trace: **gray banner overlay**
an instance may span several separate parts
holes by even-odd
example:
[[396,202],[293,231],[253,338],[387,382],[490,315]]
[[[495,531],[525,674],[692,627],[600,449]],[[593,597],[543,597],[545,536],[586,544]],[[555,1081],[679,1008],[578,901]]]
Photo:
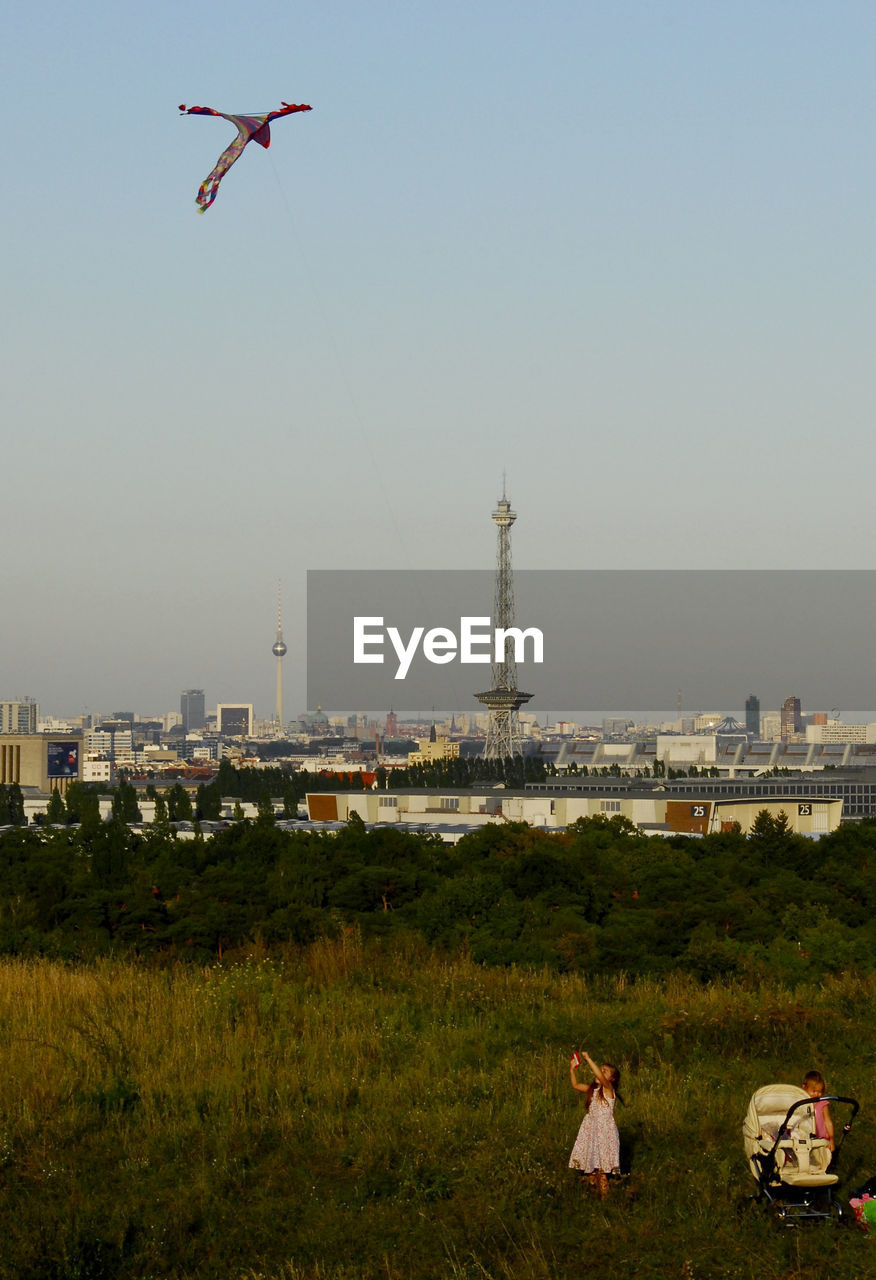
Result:
[[[518,687],[533,695],[529,710],[572,711],[583,708],[667,710],[682,690],[686,710],[721,711],[742,709],[747,694],[757,694],[763,707],[777,708],[788,695],[800,697],[805,710],[876,706],[872,696],[876,629],[876,571],[709,571],[523,570],[515,573],[515,625],[520,629],[538,628],[543,637],[543,663],[532,661],[535,645],[527,641],[518,668]],[[494,579],[492,571],[319,571],[308,572],[307,637],[307,695],[309,708],[353,712],[481,711],[474,695],[491,687],[490,662],[462,662],[463,619],[479,619],[475,633],[490,632]],[[383,663],[354,661],[357,629],[360,655],[383,655]],[[471,654],[488,655],[487,638],[470,646]],[[408,650],[409,666],[402,678],[395,678],[408,661],[397,656],[397,645]],[[442,661],[428,662],[423,645]]]

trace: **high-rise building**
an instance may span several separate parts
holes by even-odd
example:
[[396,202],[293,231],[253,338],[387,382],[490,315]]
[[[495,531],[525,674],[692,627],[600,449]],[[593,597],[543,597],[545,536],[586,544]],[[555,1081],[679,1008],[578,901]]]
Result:
[[253,730],[253,704],[217,704],[217,731],[221,736],[240,737],[251,737]]
[[102,753],[115,765],[121,761],[128,762],[134,747],[132,725],[126,720],[114,719],[101,721],[97,728],[85,732],[85,746],[89,751]]
[[802,733],[802,719],[800,698],[791,696],[785,699],[781,709],[781,739],[784,743]]
[[180,707],[183,727],[187,732],[203,728],[205,723],[205,699],[203,689],[182,690]]
[[781,736],[781,713],[778,711],[768,711],[761,714],[761,739],[765,742],[774,742],[779,740]]
[[751,736],[755,738],[759,738],[761,729],[760,724],[760,703],[759,699],[756,695],[752,694],[746,699],[745,708],[745,722],[746,732]]
[[39,706],[33,699],[27,698],[23,700],[0,702],[0,734],[37,734],[37,724],[39,716]]

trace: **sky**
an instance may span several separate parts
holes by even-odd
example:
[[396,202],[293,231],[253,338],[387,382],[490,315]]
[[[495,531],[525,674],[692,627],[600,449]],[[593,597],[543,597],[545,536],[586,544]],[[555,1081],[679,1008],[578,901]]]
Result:
[[[252,13],[220,0],[155,0],[148,6],[48,2],[7,12],[0,81],[6,127],[0,275],[3,581],[0,698],[35,697],[46,715],[177,710],[182,687],[204,687],[207,703],[253,701],[257,714],[272,714],[278,582],[282,581],[287,715],[305,709],[305,583],[308,569],[489,569],[496,553],[491,513],[505,477],[515,511],[514,565],[529,569],[869,569],[874,452],[872,374],[876,10],[871,3],[792,0],[566,2],[326,0],[318,6],[269,0]],[[240,113],[273,110],[284,100],[314,107],[273,125],[271,150],[248,147],[203,218],[193,203],[198,186],[234,134],[227,121],[179,115],[180,102]],[[859,706],[872,705],[864,671]]]

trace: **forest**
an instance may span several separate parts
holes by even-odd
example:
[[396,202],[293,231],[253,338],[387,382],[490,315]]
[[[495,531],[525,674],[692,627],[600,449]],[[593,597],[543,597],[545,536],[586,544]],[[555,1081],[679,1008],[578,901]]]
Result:
[[[195,811],[181,785],[167,793],[157,821],[149,828],[130,828],[137,815],[135,789],[124,782],[115,790],[111,821],[99,820],[95,794],[83,787],[69,789],[63,823],[38,827],[6,826],[0,834],[0,954],[82,959],[121,954],[203,963],[245,951],[255,943],[270,949],[305,945],[355,926],[366,938],[415,936],[444,954],[464,953],[479,964],[545,966],[557,972],[626,973],[650,978],[679,970],[701,980],[764,973],[791,983],[856,967],[867,973],[876,965],[876,823],[846,825],[817,841],[794,835],[782,815],[760,814],[749,836],[733,830],[700,838],[643,836],[622,817],[581,819],[560,833],[508,822],[486,826],[449,847],[428,833],[413,834],[388,827],[367,830],[357,817],[336,834],[278,828],[268,794],[276,794],[283,780],[243,771],[229,781],[260,801],[258,819],[235,822],[205,839],[196,820],[211,813],[211,795],[199,795]],[[194,818],[194,838],[181,839],[173,821]]]

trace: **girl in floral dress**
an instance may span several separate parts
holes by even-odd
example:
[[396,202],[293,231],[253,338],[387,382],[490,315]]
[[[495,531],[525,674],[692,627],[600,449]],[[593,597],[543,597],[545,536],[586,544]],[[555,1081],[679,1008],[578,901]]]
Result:
[[581,1083],[576,1074],[581,1061],[577,1053],[573,1053],[570,1065],[570,1080],[574,1090],[587,1094],[587,1112],[581,1125],[569,1161],[569,1167],[591,1175],[591,1181],[601,1197],[607,1193],[608,1175],[619,1173],[619,1134],[613,1114],[620,1077],[618,1067],[607,1063],[599,1067],[586,1052],[582,1051],[583,1058],[595,1077],[590,1085]]

